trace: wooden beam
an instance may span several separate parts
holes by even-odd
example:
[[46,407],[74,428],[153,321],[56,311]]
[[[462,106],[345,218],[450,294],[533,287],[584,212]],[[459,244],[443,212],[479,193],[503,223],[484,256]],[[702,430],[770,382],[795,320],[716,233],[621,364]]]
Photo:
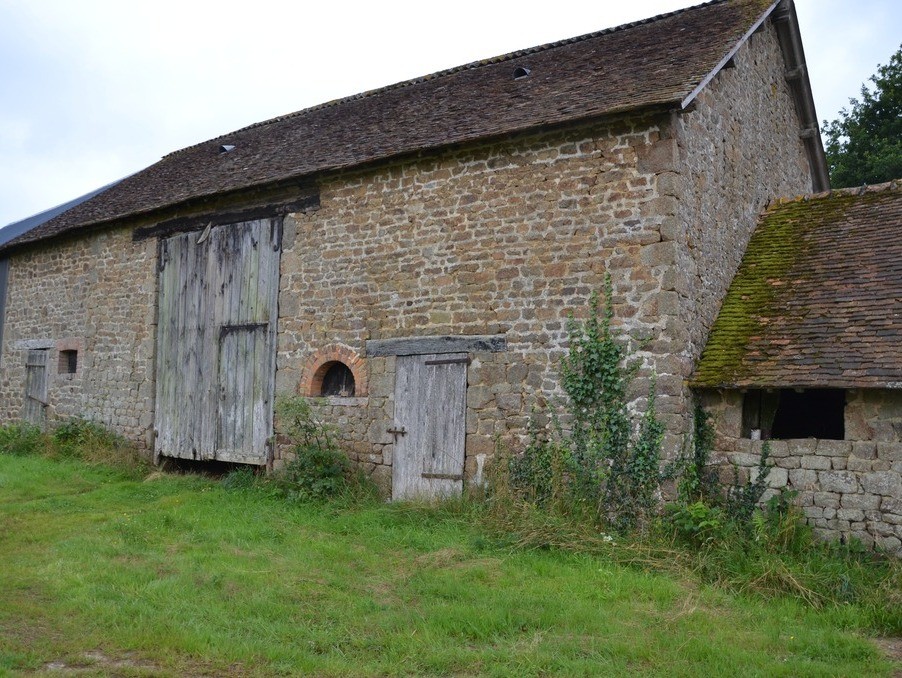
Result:
[[170,219],[151,226],[136,228],[133,232],[133,241],[141,241],[149,238],[164,237],[178,233],[200,230],[209,225],[216,226],[225,224],[246,222],[283,216],[293,212],[304,212],[319,208],[320,199],[318,191],[294,201],[204,213]]

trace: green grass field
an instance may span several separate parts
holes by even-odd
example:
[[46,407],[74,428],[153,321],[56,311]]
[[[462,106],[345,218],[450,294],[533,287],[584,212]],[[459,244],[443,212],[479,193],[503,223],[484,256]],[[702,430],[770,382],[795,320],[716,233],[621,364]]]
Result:
[[229,490],[213,479],[155,474],[145,479],[105,467],[39,457],[0,455],[0,672],[55,675],[480,675],[855,676],[892,675],[895,667],[842,608],[814,610],[793,599],[771,600],[728,594],[685,578],[648,573],[593,557],[545,551],[511,551],[492,544],[464,510],[374,504],[350,508],[293,504],[257,488]]

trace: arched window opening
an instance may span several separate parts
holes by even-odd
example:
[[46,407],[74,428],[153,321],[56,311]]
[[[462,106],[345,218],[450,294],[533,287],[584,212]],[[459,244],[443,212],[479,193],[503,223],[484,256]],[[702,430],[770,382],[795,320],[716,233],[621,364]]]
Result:
[[325,396],[353,397],[355,394],[355,382],[353,374],[350,368],[343,363],[337,361],[324,364],[325,372],[322,379],[322,383],[320,395]]

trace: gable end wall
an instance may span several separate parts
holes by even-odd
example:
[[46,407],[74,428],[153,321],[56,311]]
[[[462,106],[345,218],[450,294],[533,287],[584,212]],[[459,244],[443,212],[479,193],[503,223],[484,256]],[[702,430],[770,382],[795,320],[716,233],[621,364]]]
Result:
[[789,85],[784,77],[785,65],[774,25],[767,20],[734,56],[734,67],[721,70],[697,97],[691,110],[675,117],[674,131],[679,148],[679,173],[658,176],[660,191],[678,198],[679,211],[664,235],[679,241],[681,254],[678,270],[685,275],[681,283],[681,317],[688,333],[687,349],[692,362],[697,360],[762,211],[771,200],[811,193],[812,179],[804,144],[799,136],[801,125]]

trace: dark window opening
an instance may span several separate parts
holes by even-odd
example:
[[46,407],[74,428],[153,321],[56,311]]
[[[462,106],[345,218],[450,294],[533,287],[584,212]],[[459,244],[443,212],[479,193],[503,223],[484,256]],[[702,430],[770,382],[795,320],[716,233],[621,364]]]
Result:
[[804,390],[782,389],[778,391],[753,390],[746,393],[743,401],[742,434],[744,438],[761,439],[781,439],[812,438],[843,440],[844,436],[844,423],[845,391],[840,389],[820,389]]
[[59,350],[58,373],[61,374],[74,374],[77,370],[77,350]]
[[353,374],[349,368],[344,364],[340,362],[334,362],[329,364],[323,378],[321,392],[321,396],[333,396],[352,397],[355,393],[355,382]]

